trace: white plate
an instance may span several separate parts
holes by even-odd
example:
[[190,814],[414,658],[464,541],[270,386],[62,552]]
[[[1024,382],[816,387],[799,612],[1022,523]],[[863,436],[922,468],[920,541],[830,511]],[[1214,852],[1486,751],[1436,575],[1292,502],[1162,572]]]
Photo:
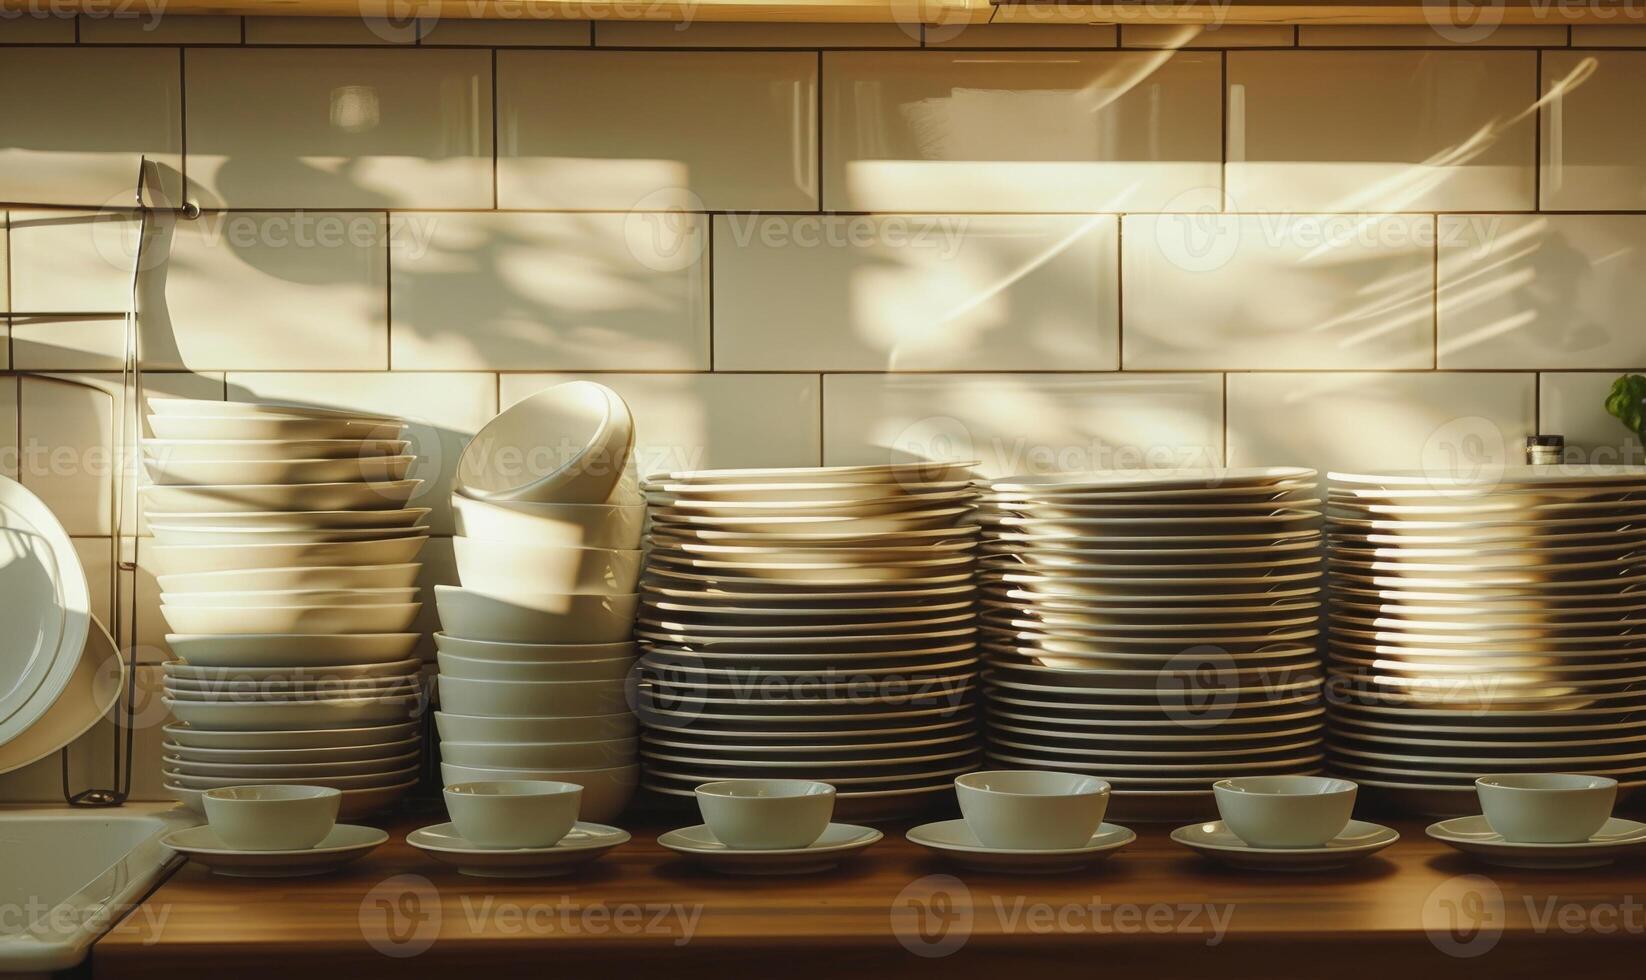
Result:
[[833,868],[846,856],[870,846],[883,838],[883,833],[872,828],[831,822],[817,841],[805,848],[762,850],[738,850],[721,843],[705,824],[669,831],[656,838],[659,846],[685,856],[710,869],[724,873],[754,875],[809,874]]
[[310,700],[282,702],[245,702],[187,701],[170,698],[162,699],[174,718],[192,727],[222,731],[288,731],[338,727],[391,725],[420,717],[424,704],[422,696],[406,697]]
[[71,683],[88,642],[92,622],[88,583],[73,543],[50,509],[34,494],[12,479],[0,477],[0,576],[0,708],[0,747],[26,732],[45,715]]
[[398,439],[371,440],[353,439],[279,440],[244,440],[240,439],[190,440],[144,439],[142,449],[145,457],[165,462],[203,460],[254,460],[258,461],[332,459],[356,459],[405,455],[410,441]]
[[161,773],[166,784],[205,791],[210,789],[254,783],[260,785],[321,785],[341,790],[356,789],[376,789],[399,785],[417,778],[417,769],[415,765],[396,770],[364,775],[339,776],[257,777],[236,775],[222,776],[201,776],[183,773],[164,766]]
[[856,482],[712,483],[685,483],[665,481],[645,481],[641,487],[650,502],[660,504],[682,501],[767,503],[800,500],[877,500],[896,497],[973,491],[971,481]]
[[840,466],[723,469],[690,471],[676,471],[650,475],[648,481],[707,485],[760,483],[765,484],[830,482],[887,483],[950,481],[966,480],[979,461],[940,461],[921,460],[895,463]]
[[1314,479],[1318,471],[1300,467],[1232,467],[1228,468],[1191,468],[1148,470],[1124,470],[1083,473],[1063,473],[1047,476],[1014,476],[984,481],[989,489],[996,492],[1090,492],[1192,489],[1212,489],[1247,486],[1259,486],[1282,482]]
[[453,823],[441,823],[413,831],[406,836],[407,843],[439,862],[457,867],[460,873],[473,876],[511,878],[555,876],[574,872],[612,849],[630,840],[629,832],[602,824],[580,821],[560,841],[550,847],[528,848],[489,848],[472,843],[458,834]]
[[815,546],[780,544],[712,544],[670,539],[654,534],[649,537],[651,555],[666,555],[681,559],[699,558],[796,564],[811,563],[850,563],[873,564],[937,559],[972,552],[976,541],[956,534],[953,539],[936,539],[907,546],[866,546],[855,544],[834,544]]
[[204,825],[176,831],[161,839],[162,844],[221,875],[236,877],[295,877],[329,873],[363,857],[389,839],[387,831],[339,823],[319,844],[306,850],[258,851],[233,849],[222,843],[210,826]]
[[398,756],[348,761],[312,763],[284,763],[206,762],[169,755],[162,755],[163,772],[169,777],[195,777],[240,779],[254,782],[266,779],[308,779],[329,781],[342,777],[370,777],[385,774],[394,776],[394,782],[404,781],[403,773],[416,766],[420,752],[415,750]]
[[[333,543],[247,545],[157,545],[145,550],[156,572],[162,576],[255,570],[271,570],[325,566],[376,566],[412,563],[426,541],[426,536],[399,539]],[[323,587],[317,582],[310,587]]]
[[1620,818],[1611,818],[1587,841],[1576,843],[1511,843],[1493,830],[1482,814],[1439,821],[1426,828],[1427,835],[1493,865],[1514,868],[1539,869],[1579,869],[1605,866],[1624,856],[1641,852],[1646,845],[1646,824]]
[[796,513],[788,516],[762,516],[734,517],[677,515],[662,511],[652,511],[649,515],[655,528],[677,535],[687,530],[715,530],[745,534],[762,533],[803,533],[900,534],[909,531],[956,528],[967,523],[973,508],[967,505],[912,511],[902,511],[882,516]]
[[129,680],[126,662],[106,631],[94,617],[90,623],[85,648],[61,694],[28,729],[0,746],[0,773],[10,772],[46,757],[68,745],[94,726],[115,705]]
[[[723,581],[779,581],[790,584],[866,586],[874,583],[924,580],[936,576],[966,574],[974,563],[974,558],[969,554],[950,557],[892,562],[875,562],[837,561],[797,563],[714,560],[677,556],[654,551],[648,557],[648,565],[659,563],[678,569],[687,569]],[[667,574],[671,569],[653,566],[653,573]]]
[[207,750],[257,751],[312,750],[338,751],[364,747],[376,749],[419,737],[420,726],[417,721],[374,727],[331,728],[310,730],[215,730],[198,728],[185,724],[169,723],[161,731],[170,741],[182,746]]
[[232,545],[335,543],[398,539],[429,535],[429,526],[299,529],[234,528],[230,527],[183,527],[150,522],[150,529],[159,545]]
[[1127,828],[1104,822],[1086,844],[1076,848],[1043,850],[993,848],[982,844],[962,818],[919,825],[907,831],[906,838],[912,843],[938,853],[959,865],[973,870],[1036,874],[1060,873],[1079,869],[1106,858],[1135,840],[1137,835]]
[[140,487],[145,512],[232,513],[262,512],[280,510],[301,511],[354,510],[400,510],[422,484],[422,480],[402,480],[390,482],[339,482],[308,484],[161,486]]
[[168,634],[165,639],[171,651],[185,662],[194,666],[247,668],[266,667],[319,667],[395,663],[406,659],[422,637],[420,633],[390,633],[386,634],[242,634],[238,635],[202,634]]
[[145,510],[144,516],[147,521],[179,528],[241,529],[297,531],[328,529],[373,528],[402,528],[420,524],[432,510],[427,507],[386,510],[256,511],[234,513],[212,512],[165,512]]
[[168,440],[397,440],[405,424],[398,421],[357,420],[352,418],[308,418],[272,415],[235,417],[223,416],[172,416],[150,415],[150,427],[157,438]]
[[146,469],[155,484],[165,486],[303,484],[354,482],[380,483],[403,480],[417,457],[410,455],[335,459],[281,460],[148,458],[144,460]]
[[774,501],[724,501],[679,499],[668,503],[649,503],[648,510],[652,517],[753,517],[766,519],[793,516],[828,516],[838,518],[857,518],[898,516],[941,508],[960,506],[975,497],[975,492],[969,489],[934,493],[889,496],[876,499],[797,499]]
[[[175,741],[163,741],[162,746],[164,756],[192,763],[270,765],[334,764],[386,759],[415,753],[422,748],[422,738],[415,736],[394,741],[374,744],[329,746],[316,748],[204,748],[185,745]],[[167,735],[229,735],[238,733],[196,733],[180,726],[167,726]],[[292,733],[259,733],[273,735],[283,735]]]
[[162,592],[195,594],[223,592],[279,591],[404,588],[414,587],[422,567],[419,562],[385,565],[289,567],[158,576],[157,582]]
[[749,532],[734,530],[717,530],[687,525],[670,524],[653,526],[652,540],[677,546],[693,541],[727,545],[782,547],[827,547],[831,546],[917,548],[928,542],[971,537],[980,532],[980,527],[972,524],[892,532],[864,532],[845,530],[813,532],[809,531],[779,532]]
[[302,606],[369,606],[414,603],[420,590],[414,587],[386,589],[303,590],[183,592],[161,592],[161,603],[176,608],[267,607]]
[[345,409],[261,401],[223,401],[202,399],[150,396],[146,400],[152,413],[164,417],[222,417],[255,418],[274,416],[395,422],[400,421],[391,416]]
[[1400,834],[1390,828],[1360,820],[1351,820],[1342,833],[1321,847],[1288,849],[1254,847],[1247,844],[1227,829],[1221,821],[1194,824],[1179,828],[1171,834],[1172,840],[1213,859],[1234,867],[1261,870],[1304,872],[1339,868],[1370,856],[1398,841]]
[[296,606],[193,608],[161,605],[160,612],[170,626],[179,633],[232,635],[309,633],[314,634],[377,634],[407,631],[416,618],[421,602],[374,605]]
[[1589,483],[1646,483],[1646,467],[1614,464],[1561,464],[1551,465],[1528,465],[1506,466],[1500,471],[1484,469],[1479,476],[1457,476],[1442,471],[1408,470],[1393,470],[1376,473],[1360,473],[1349,471],[1330,471],[1327,476],[1332,484],[1395,488],[1408,487],[1459,489],[1555,486]]

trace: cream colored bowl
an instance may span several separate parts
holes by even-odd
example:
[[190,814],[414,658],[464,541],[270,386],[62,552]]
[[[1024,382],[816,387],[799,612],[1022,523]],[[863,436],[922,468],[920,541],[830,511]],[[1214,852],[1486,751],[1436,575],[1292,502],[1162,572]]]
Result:
[[565,593],[611,595],[636,593],[641,567],[641,551],[558,547],[457,537],[453,539],[459,580],[465,587],[498,595],[521,593]]
[[638,738],[621,738],[601,741],[545,743],[499,743],[440,741],[440,756],[443,761],[458,765],[525,769],[608,768],[635,763],[638,746]]
[[557,681],[608,681],[625,679],[635,669],[636,659],[630,656],[609,659],[582,661],[555,661],[543,663],[486,660],[462,657],[440,651],[437,657],[441,677],[498,681],[550,682]]
[[616,643],[630,639],[639,595],[516,594],[504,597],[457,586],[437,585],[435,591],[442,626],[447,633],[466,638],[502,642],[568,644]]
[[627,710],[626,680],[532,682],[475,680],[441,675],[439,682],[439,702],[442,709],[456,714],[489,717],[567,717],[610,714]]
[[558,503],[600,504],[608,501],[622,477],[634,443],[633,419],[624,401],[611,388],[589,381],[575,381],[544,389],[506,409],[484,426],[466,446],[459,460],[455,481],[457,493],[480,500],[521,500]]
[[523,501],[486,501],[467,498],[459,494],[452,497],[452,505],[457,533],[473,539],[559,547],[627,549],[639,548],[647,508],[643,505],[538,503]]
[[162,605],[159,611],[176,632],[194,634],[273,634],[278,633],[355,634],[395,633],[409,630],[422,603],[397,603],[378,605],[293,606],[192,608]]
[[630,738],[635,735],[639,724],[637,718],[626,709],[602,715],[555,717],[490,717],[463,715],[443,710],[434,712],[436,726],[440,739],[458,742],[481,742],[494,744],[599,741]]
[[156,578],[161,590],[167,593],[204,593],[223,592],[409,588],[415,585],[421,565],[415,561],[385,565],[360,565],[302,566],[164,575]]
[[609,822],[619,817],[632,798],[638,785],[640,768],[637,764],[610,768],[574,769],[521,769],[472,767],[441,763],[442,781],[446,786],[465,782],[502,780],[544,780],[574,783],[583,787],[580,819],[596,822]]
[[558,644],[508,643],[469,639],[438,632],[433,637],[440,652],[470,659],[519,663],[543,663],[569,661],[609,660],[634,657],[637,649],[632,641],[598,644]]
[[326,837],[335,824],[342,794],[338,788],[305,785],[263,786],[239,786],[208,790],[204,795],[203,803],[209,825],[224,845],[241,850],[296,850],[312,847]]
[[[202,573],[323,566],[374,566],[412,563],[426,541],[426,537],[405,538],[335,543],[251,544],[223,545],[157,545],[147,550],[153,569],[162,576]],[[322,587],[317,583],[310,587]]]
[[154,483],[167,486],[269,484],[287,483],[296,484],[399,481],[403,479],[417,457],[408,455],[334,459],[278,460],[222,459],[179,459],[153,458],[145,459],[145,467]]

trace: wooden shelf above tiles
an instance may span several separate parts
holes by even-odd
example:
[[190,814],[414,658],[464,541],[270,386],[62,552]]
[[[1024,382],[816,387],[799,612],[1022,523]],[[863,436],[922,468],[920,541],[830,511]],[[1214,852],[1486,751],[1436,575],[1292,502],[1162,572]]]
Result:
[[[799,23],[1015,23],[1435,25],[1435,19],[1455,12],[1459,26],[1468,27],[1475,15],[1501,25],[1646,23],[1638,8],[1625,0],[1594,0],[1582,4],[1542,0],[1501,0],[1496,4],[1433,0],[1136,0],[1129,2],[1037,2],[1033,0],[167,0],[166,14],[359,17],[374,16],[517,20],[544,19]],[[106,14],[109,0],[54,0],[53,11]],[[0,11],[31,10],[31,0],[0,0]]]

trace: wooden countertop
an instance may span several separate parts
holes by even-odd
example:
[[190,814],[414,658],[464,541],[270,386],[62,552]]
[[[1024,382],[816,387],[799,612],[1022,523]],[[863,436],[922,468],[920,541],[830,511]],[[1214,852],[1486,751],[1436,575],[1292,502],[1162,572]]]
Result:
[[655,845],[659,820],[634,821],[634,840],[575,877],[526,880],[470,878],[433,863],[404,843],[405,832],[444,818],[433,811],[384,822],[392,841],[338,875],[293,879],[231,879],[186,865],[94,947],[96,977],[178,977],[228,971],[237,979],[304,976],[485,977],[518,972],[642,976],[641,968],[667,969],[670,980],[774,971],[784,977],[992,975],[1007,969],[1024,978],[1095,977],[1120,967],[1142,978],[1184,976],[1214,968],[1221,977],[1325,976],[1335,980],[1476,976],[1639,976],[1646,951],[1646,864],[1638,860],[1590,871],[1514,871],[1473,863],[1422,834],[1426,821],[1390,820],[1404,838],[1381,856],[1336,872],[1266,874],[1223,869],[1171,843],[1167,827],[1139,826],[1139,840],[1106,862],[1070,876],[1006,876],[956,870],[904,841],[900,826],[850,864],[821,875],[766,879],[724,876],[699,870]]

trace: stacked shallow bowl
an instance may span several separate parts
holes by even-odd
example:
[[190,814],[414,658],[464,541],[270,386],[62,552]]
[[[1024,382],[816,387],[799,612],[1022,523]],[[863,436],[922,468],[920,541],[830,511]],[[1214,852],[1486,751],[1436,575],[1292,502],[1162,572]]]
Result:
[[878,466],[687,472],[654,477],[646,486],[652,521],[638,632],[644,676],[637,702],[645,727],[642,751],[648,789],[681,800],[706,780],[749,777],[816,779],[837,786],[837,813],[844,819],[878,819],[916,812],[950,789],[953,776],[976,767],[975,545],[969,464],[898,464]]
[[153,484],[143,488],[143,512],[155,542],[144,553],[158,575],[168,643],[178,659],[164,666],[165,702],[178,723],[166,726],[163,767],[167,790],[198,809],[201,792],[219,786],[280,782],[328,785],[343,791],[343,813],[351,817],[389,805],[416,784],[423,698],[412,623],[418,612],[416,581],[428,509],[405,506],[421,481],[405,479],[412,461],[399,419],[304,407],[153,398],[150,425],[156,437],[143,442],[144,465]]
[[1646,783],[1646,570],[1646,468],[1551,465],[1520,468],[1478,479],[1452,479],[1416,473],[1333,474],[1329,509],[1330,561],[1333,596],[1329,634],[1333,694],[1330,743],[1333,768],[1426,814],[1474,812],[1473,779],[1487,773],[1559,771],[1615,776],[1625,793]]
[[1151,474],[1091,474],[992,481],[986,493],[983,624],[990,763],[996,767],[1063,770],[1100,775],[1114,785],[1111,810],[1119,820],[1194,820],[1213,814],[1211,783],[1227,776],[1317,772],[1323,764],[1318,625],[1322,584],[1320,514],[1313,471],[1297,467]]
[[632,639],[645,509],[629,467],[634,435],[629,409],[614,391],[592,382],[575,382],[546,390],[510,408],[476,435],[461,460],[453,505],[458,534],[454,542],[460,585],[436,587],[443,632],[437,634],[441,710],[436,715],[445,784],[474,780],[545,779],[583,785],[581,819],[603,821],[614,819],[631,800],[638,781],[636,721],[625,694],[636,656]]

